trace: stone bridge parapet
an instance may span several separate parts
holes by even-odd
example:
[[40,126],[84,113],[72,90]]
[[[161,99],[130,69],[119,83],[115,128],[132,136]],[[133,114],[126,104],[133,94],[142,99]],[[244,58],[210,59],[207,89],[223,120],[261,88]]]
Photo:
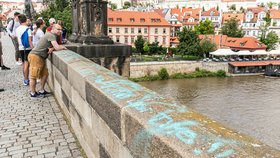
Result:
[[228,128],[182,105],[177,104],[173,101],[169,100],[158,94],[120,76],[69,50],[65,50],[55,52],[50,56],[47,62],[50,74],[48,82],[58,102],[71,123],[76,135],[89,158],[129,158],[133,157],[142,158],[177,158],[182,157],[186,158],[199,157],[215,157],[219,158],[228,157],[254,158],[273,157],[280,157],[280,152],[256,140]]

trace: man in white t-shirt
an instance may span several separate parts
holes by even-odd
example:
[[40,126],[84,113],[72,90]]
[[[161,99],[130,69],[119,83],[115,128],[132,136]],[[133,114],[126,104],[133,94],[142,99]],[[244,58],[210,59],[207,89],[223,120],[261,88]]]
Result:
[[18,15],[20,15],[20,13],[16,12],[14,14],[14,19],[9,22],[7,26],[7,30],[8,34],[11,38],[14,46],[15,48],[15,54],[16,64],[21,66],[22,62],[20,59],[20,55],[19,51],[17,38],[16,36],[16,32],[15,32],[17,28],[18,27],[20,26],[19,19],[18,20]]
[[[28,55],[32,48],[33,48],[32,39],[32,33],[31,28],[30,30],[28,26],[27,17],[25,15],[21,14],[18,17],[21,25],[16,29],[16,35],[18,40],[19,46],[19,50],[21,57],[23,61],[23,73],[24,79],[23,84],[26,86],[30,85],[29,84],[29,80],[28,76],[29,72]],[[28,42],[30,47],[28,48],[24,48],[21,38],[24,33],[28,28]]]

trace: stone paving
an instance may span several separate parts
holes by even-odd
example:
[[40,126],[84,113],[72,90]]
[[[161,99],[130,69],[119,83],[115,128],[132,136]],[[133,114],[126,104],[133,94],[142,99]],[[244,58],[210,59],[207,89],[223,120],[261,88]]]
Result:
[[42,98],[30,98],[28,91],[28,87],[23,86],[23,78],[21,68],[21,66],[16,66],[15,63],[13,47],[11,40],[8,36],[2,36],[2,41],[4,57],[4,64],[9,67],[11,67],[11,70],[5,71],[0,69],[0,88],[4,88],[5,92],[0,92],[0,158],[9,157],[31,157],[35,158],[58,157],[60,158],[65,157],[83,158],[72,133],[70,131],[68,126],[53,96]]

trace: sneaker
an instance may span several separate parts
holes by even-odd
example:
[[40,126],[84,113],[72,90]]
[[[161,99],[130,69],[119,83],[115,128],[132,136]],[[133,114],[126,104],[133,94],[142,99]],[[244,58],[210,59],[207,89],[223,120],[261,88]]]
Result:
[[51,93],[46,91],[45,89],[43,92],[39,91],[38,94],[42,96],[47,96],[51,95]]
[[30,96],[33,98],[35,98],[39,96],[39,95],[36,91],[33,95],[30,91]]
[[28,86],[29,84],[29,80],[24,80],[23,83],[24,86]]
[[10,68],[3,65],[1,68],[3,70],[10,70]]
[[22,65],[22,62],[21,61],[17,61],[16,64],[17,65]]

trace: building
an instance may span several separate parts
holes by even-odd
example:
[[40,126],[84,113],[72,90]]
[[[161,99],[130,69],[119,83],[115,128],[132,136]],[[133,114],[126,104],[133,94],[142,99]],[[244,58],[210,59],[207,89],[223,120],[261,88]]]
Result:
[[239,25],[242,25],[244,20],[244,13],[232,12],[224,12],[222,15],[222,25],[226,24],[227,22],[228,21],[232,19],[233,19],[237,20]]
[[158,13],[154,12],[147,12],[125,11],[116,11],[108,10],[108,35],[114,42],[128,44],[134,46],[134,42],[137,38],[137,36],[141,35],[150,43],[155,42],[159,42],[159,45],[166,47],[170,47],[170,24],[162,17]]
[[220,12],[214,8],[212,8],[208,10],[201,13],[201,21],[209,20],[213,22],[211,23],[213,23],[215,28],[218,29],[216,28],[220,28],[221,24],[222,17]]
[[266,22],[262,19],[266,17],[266,12],[264,8],[256,7],[258,8],[248,8],[245,13],[244,22],[242,24],[243,31],[246,37],[247,36],[251,36],[258,37],[261,33],[260,29],[259,29],[262,25],[263,27],[265,23]]

